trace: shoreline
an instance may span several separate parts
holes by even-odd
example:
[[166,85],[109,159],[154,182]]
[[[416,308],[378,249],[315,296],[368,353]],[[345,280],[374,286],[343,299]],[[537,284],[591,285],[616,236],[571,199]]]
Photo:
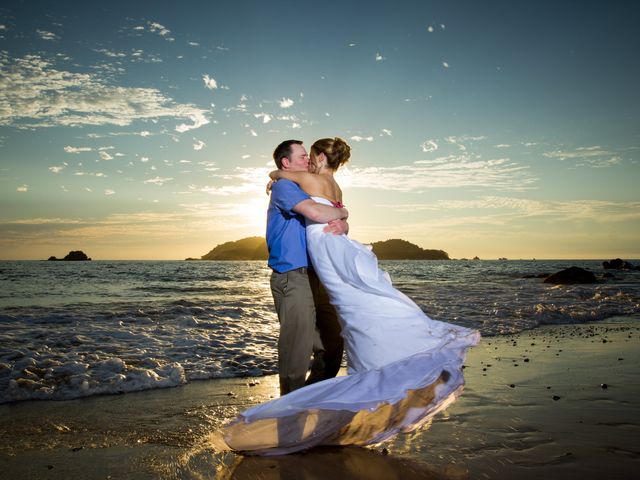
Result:
[[633,319],[621,317],[593,323],[543,326],[514,335],[487,337],[468,353],[465,370],[466,388],[460,399],[424,428],[372,448],[315,449],[305,453],[280,457],[245,457],[229,452],[216,452],[210,438],[217,428],[244,409],[278,395],[278,376],[203,380],[177,387],[62,401],[29,401],[0,405],[0,466],[3,478],[233,478],[300,478],[299,472],[309,472],[308,478],[517,478],[524,480],[531,478],[632,478],[640,462],[640,405],[637,399],[640,392],[640,323]]

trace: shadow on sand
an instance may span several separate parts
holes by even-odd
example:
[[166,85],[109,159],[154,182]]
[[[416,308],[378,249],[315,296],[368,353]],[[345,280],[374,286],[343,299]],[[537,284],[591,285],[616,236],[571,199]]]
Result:
[[264,480],[290,480],[294,479],[309,480],[331,479],[352,480],[374,480],[453,479],[460,480],[470,478],[467,470],[457,466],[435,467],[409,459],[396,457],[377,451],[365,448],[349,447],[345,448],[331,447],[319,447],[306,452],[288,455],[264,457],[256,456],[239,456],[233,464],[219,473],[221,480],[253,480],[257,478]]

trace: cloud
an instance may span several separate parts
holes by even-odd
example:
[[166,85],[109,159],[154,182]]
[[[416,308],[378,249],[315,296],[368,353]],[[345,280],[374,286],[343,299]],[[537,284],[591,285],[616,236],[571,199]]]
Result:
[[193,122],[193,125],[181,124],[176,126],[175,130],[180,133],[199,128],[211,122],[205,117],[203,111],[195,111],[188,115]]
[[544,156],[550,158],[557,158],[563,160],[574,158],[583,158],[590,157],[608,155],[612,153],[605,150],[598,146],[592,146],[590,147],[582,147],[572,150],[559,150],[548,152],[543,153]]
[[263,123],[265,124],[270,122],[272,120],[272,116],[266,113],[258,113],[253,115],[256,118],[261,118]]
[[442,188],[493,188],[503,190],[522,191],[534,188],[537,179],[531,176],[528,166],[524,166],[505,158],[485,160],[472,158],[468,155],[452,155],[432,160],[417,161],[412,164],[389,167],[350,167],[341,171],[339,183],[345,188],[352,187],[377,189],[406,192],[419,192],[431,189]]
[[145,180],[144,183],[147,184],[153,184],[158,186],[162,186],[165,183],[169,181],[173,180],[173,178],[166,178],[156,177],[154,178]]
[[172,32],[169,29],[159,23],[155,22],[148,22],[148,26],[150,31],[159,35],[164,38],[168,41],[174,41],[175,39],[171,37],[167,36]]
[[104,191],[104,195],[109,196],[114,195],[116,192],[114,190],[110,189],[105,189]]
[[106,56],[112,58],[123,58],[127,56],[127,54],[123,52],[117,52],[112,50],[104,49],[95,49],[97,50],[93,50],[98,53],[102,53]]
[[54,173],[58,173],[68,166],[69,165],[65,162],[64,161],[63,165],[57,166],[50,166],[48,170]]
[[[621,202],[592,200],[548,201],[514,197],[496,196],[483,196],[477,199],[469,200],[442,200],[428,204],[375,205],[378,207],[385,207],[401,212],[413,213],[423,211],[445,212],[449,210],[466,210],[495,211],[497,214],[491,214],[491,218],[496,219],[498,215],[505,220],[517,220],[538,217],[559,223],[580,220],[591,220],[602,223],[626,222],[640,219],[640,202]],[[475,212],[479,216],[487,217],[484,212]],[[457,214],[453,215],[447,214],[448,217],[462,217]]]
[[94,150],[93,148],[89,147],[79,147],[65,146],[63,150],[67,153],[74,154],[78,154],[82,152],[89,152]]
[[27,192],[28,190],[28,185],[24,184],[22,185],[17,187],[16,191],[19,192]]
[[289,108],[294,105],[294,101],[292,99],[288,98],[284,98],[278,102],[281,108]]
[[377,62],[382,61],[386,59],[383,55],[377,52],[375,56],[375,59]]
[[448,143],[457,147],[460,151],[465,152],[467,151],[467,146],[462,142],[474,142],[481,141],[486,138],[482,136],[459,136],[461,137],[455,136],[447,136],[444,140]]
[[191,120],[194,125],[180,125],[181,131],[197,128],[208,123],[204,110],[188,104],[178,104],[155,89],[149,88],[122,87],[108,84],[100,75],[92,73],[77,73],[55,69],[50,62],[37,55],[27,55],[21,58],[12,58],[5,52],[0,52],[0,126],[11,126],[19,128],[29,128],[62,126],[107,125],[127,126],[138,120],[155,120],[165,117]]
[[599,146],[591,146],[589,147],[579,147],[572,150],[558,150],[542,153],[546,158],[558,159],[562,161],[570,159],[577,160],[575,166],[582,167],[601,168],[605,168],[622,164],[622,159],[614,152],[605,149]]
[[423,152],[431,152],[435,151],[439,148],[438,147],[437,143],[433,140],[427,140],[420,145]]
[[196,46],[200,46],[201,45],[197,42],[190,42],[192,41],[188,42],[188,45],[196,47]]
[[213,90],[218,88],[218,86],[217,81],[212,77],[208,77],[210,76],[206,74],[202,77],[206,88]]
[[203,149],[206,145],[205,142],[201,141],[196,142],[198,143],[193,144],[193,149],[197,151],[199,151]]
[[383,135],[388,136],[392,136],[392,131],[388,129],[385,129],[383,128],[380,135],[383,136]]
[[357,135],[355,136],[350,137],[350,140],[357,142],[366,141],[371,142],[373,141],[373,137],[371,136],[366,137],[358,136]]
[[218,179],[223,182],[223,186],[209,186],[195,187],[198,191],[212,195],[219,196],[226,196],[249,193],[260,196],[264,194],[266,185],[268,181],[268,173],[273,169],[270,167],[236,167],[233,174],[220,174],[212,175],[211,178]]
[[37,32],[38,36],[43,40],[50,41],[60,40],[60,37],[54,33],[48,31],[40,30],[38,28]]

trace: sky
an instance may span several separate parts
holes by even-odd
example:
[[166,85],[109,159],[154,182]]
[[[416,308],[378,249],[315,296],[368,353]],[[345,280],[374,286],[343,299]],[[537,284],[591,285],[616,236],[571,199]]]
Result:
[[81,249],[94,259],[179,259],[202,256],[222,242],[264,235],[268,197],[264,192],[275,146],[286,138],[302,139],[308,147],[318,138],[340,136],[352,146],[352,160],[337,175],[349,213],[350,236],[365,243],[401,237],[425,248],[446,250],[452,258],[640,258],[640,35],[640,5],[627,1],[310,1],[38,1],[4,1],[0,7],[0,259],[44,259]]

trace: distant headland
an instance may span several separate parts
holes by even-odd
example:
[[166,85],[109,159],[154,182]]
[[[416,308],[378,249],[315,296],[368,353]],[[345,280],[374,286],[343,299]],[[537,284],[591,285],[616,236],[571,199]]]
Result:
[[60,259],[54,256],[49,257],[47,261],[92,261],[83,251],[70,251],[64,258]]
[[[268,253],[265,237],[248,237],[235,241],[227,242],[217,246],[199,259],[195,258],[187,258],[187,260],[268,260]],[[424,249],[403,239],[391,239],[372,243],[373,251],[380,260],[450,260],[448,254],[444,250]]]

